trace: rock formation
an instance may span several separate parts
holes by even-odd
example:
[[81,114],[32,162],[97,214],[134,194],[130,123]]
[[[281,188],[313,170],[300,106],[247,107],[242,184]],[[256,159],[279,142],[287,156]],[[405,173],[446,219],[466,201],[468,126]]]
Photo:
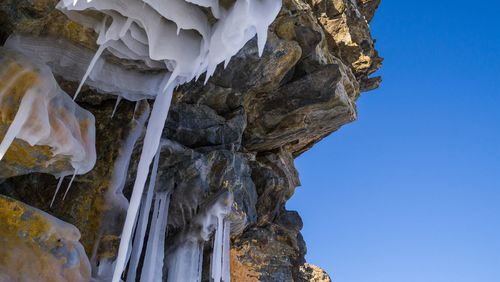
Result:
[[[187,261],[204,261],[199,265],[202,281],[209,281],[214,254],[227,246],[211,243],[214,237],[230,240],[230,276],[233,281],[331,281],[327,273],[305,262],[306,246],[300,232],[303,223],[298,213],[285,210],[285,203],[301,183],[293,159],[342,126],[356,119],[356,101],[362,92],[377,88],[381,79],[371,75],[382,66],[368,26],[380,0],[283,0],[281,11],[268,29],[266,47],[259,51],[259,38],[252,38],[231,58],[226,67],[219,64],[205,84],[203,78],[180,85],[173,93],[172,104],[161,136],[156,175],[153,171],[144,191],[142,206],[147,205],[149,186],[156,192],[149,200],[152,214],[139,211],[139,227],[141,217],[156,219],[158,226],[144,229],[145,245],[155,236],[164,237],[164,265],[158,275],[174,279],[173,269],[181,271],[194,265],[177,265],[168,258],[182,258]],[[15,138],[0,163],[0,221],[10,229],[1,230],[0,281],[31,281],[14,275],[13,268],[20,264],[12,256],[13,251],[24,257],[23,267],[37,261],[36,267],[54,269],[47,281],[88,281],[89,275],[102,281],[110,281],[109,271],[118,254],[121,236],[144,142],[145,131],[154,101],[151,96],[160,86],[161,80],[158,75],[171,70],[167,67],[119,57],[112,51],[103,51],[102,74],[90,76],[70,110],[86,114],[74,115],[71,123],[81,129],[79,135],[68,129],[59,140],[81,144],[92,155],[87,136],[95,135],[95,166],[90,170],[80,170],[74,178],[53,178],[73,174],[75,155],[54,153],[55,143],[31,144],[22,138]],[[7,94],[4,89],[9,70],[6,64],[0,65],[0,98],[13,100],[1,103],[0,136],[5,137],[20,103],[16,95],[24,94],[36,78],[57,80],[56,90],[64,95],[77,92],[83,69],[98,49],[98,31],[68,18],[57,6],[59,0],[2,0],[0,4],[0,45],[9,52],[18,51],[24,55],[1,55],[0,59],[28,69],[33,74],[14,81]],[[147,252],[147,245],[136,260],[137,276],[158,257]],[[222,222],[213,219],[211,210],[217,205],[229,209]],[[141,78],[116,87],[115,73]],[[47,65],[53,73],[47,73],[26,63],[26,57]],[[203,8],[202,12],[212,25],[218,17],[213,9]],[[235,1],[206,1],[224,8],[231,8]],[[70,111],[47,111],[48,118],[53,119]],[[111,95],[118,91],[125,92],[130,101]],[[53,196],[57,187],[63,187],[65,192]],[[130,275],[131,261],[124,274]],[[86,256],[79,246],[78,239],[83,246]]]

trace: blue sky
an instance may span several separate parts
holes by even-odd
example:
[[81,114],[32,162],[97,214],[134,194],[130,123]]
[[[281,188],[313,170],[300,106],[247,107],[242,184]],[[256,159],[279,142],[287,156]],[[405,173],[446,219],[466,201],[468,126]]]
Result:
[[337,282],[500,282],[500,89],[500,1],[477,1],[383,0],[371,27],[380,53],[386,60],[380,73],[384,80],[380,89],[363,94],[358,103],[359,120],[345,126],[296,160],[302,184],[286,207],[300,212],[304,221],[303,233],[308,247],[307,260],[327,270]]

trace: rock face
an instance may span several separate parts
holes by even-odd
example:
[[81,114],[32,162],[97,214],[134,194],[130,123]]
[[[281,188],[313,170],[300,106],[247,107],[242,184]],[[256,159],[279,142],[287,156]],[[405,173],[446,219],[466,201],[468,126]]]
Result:
[[[356,119],[356,101],[362,92],[378,87],[381,78],[370,76],[382,65],[368,27],[380,0],[284,0],[281,12],[268,30],[268,40],[262,58],[258,56],[257,40],[253,39],[232,58],[226,69],[220,65],[208,83],[192,82],[177,88],[162,139],[156,186],[172,193],[168,221],[167,241],[173,241],[189,227],[195,217],[219,195],[228,191],[234,194],[231,231],[231,277],[233,281],[331,281],[321,269],[305,263],[306,246],[301,234],[302,222],[298,213],[285,210],[285,204],[300,184],[299,175],[292,160],[341,126]],[[50,166],[44,170],[36,169],[44,164],[43,152],[31,155],[34,159],[15,166],[6,159],[0,162],[0,167],[23,172],[1,174],[0,193],[45,211],[76,226],[82,234],[81,240],[96,276],[97,262],[116,258],[121,231],[142,145],[143,127],[149,114],[151,101],[131,102],[121,101],[112,119],[116,98],[85,87],[76,102],[95,116],[97,161],[94,168],[87,174],[76,177],[65,199],[59,194],[50,205],[58,181],[51,175],[65,168]],[[7,0],[0,3],[0,44],[13,35],[63,40],[91,52],[96,50],[96,33],[72,22],[56,9],[57,0]],[[116,183],[117,164],[131,147],[131,158],[123,173],[126,177],[123,183]],[[74,93],[78,83],[56,77],[62,89],[68,93]],[[13,261],[0,259],[0,267],[12,271]],[[88,280],[88,267],[80,266],[80,279]],[[14,145],[5,156],[18,157],[20,153]],[[110,199],[110,195],[122,190],[126,197]],[[14,201],[0,198],[0,210]],[[76,246],[79,236],[63,237]],[[114,65],[125,66],[125,62],[108,58]],[[208,266],[204,266],[203,277],[208,279]],[[50,261],[51,267],[62,267],[59,262]],[[62,281],[80,281],[63,275]],[[205,245],[205,257],[212,247],[209,243]],[[22,250],[36,247],[24,244]]]
[[0,196],[0,223],[2,227],[0,231],[0,273],[0,281],[90,281],[90,265],[82,246],[78,241],[80,237],[79,231],[72,225],[65,223],[46,213],[4,196]]

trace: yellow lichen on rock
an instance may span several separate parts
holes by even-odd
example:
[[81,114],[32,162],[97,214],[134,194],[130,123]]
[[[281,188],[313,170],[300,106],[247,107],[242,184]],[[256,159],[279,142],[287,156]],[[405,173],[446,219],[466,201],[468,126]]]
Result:
[[230,261],[231,277],[231,281],[238,282],[258,282],[260,274],[256,271],[252,265],[243,263],[238,258],[242,250],[230,249]]
[[90,281],[90,265],[81,245],[78,241],[80,237],[79,231],[73,226],[57,219],[41,211],[9,198],[0,195],[0,245],[0,281]]

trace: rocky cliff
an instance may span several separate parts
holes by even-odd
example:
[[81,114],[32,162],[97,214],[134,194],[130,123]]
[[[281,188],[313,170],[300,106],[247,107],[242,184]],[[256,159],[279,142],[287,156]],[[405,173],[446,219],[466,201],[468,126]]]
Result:
[[[220,65],[205,85],[202,80],[182,85],[176,89],[161,141],[156,186],[171,193],[166,235],[166,254],[175,252],[170,246],[192,228],[197,217],[226,190],[234,195],[231,214],[231,277],[233,281],[330,281],[328,275],[320,269],[305,262],[306,246],[300,233],[302,222],[299,213],[285,210],[285,204],[300,184],[299,175],[294,166],[294,158],[345,124],[356,120],[356,101],[361,93],[378,87],[381,79],[371,75],[381,67],[382,60],[375,49],[369,26],[380,0],[284,0],[280,13],[269,28],[263,55],[259,57],[257,39],[250,40],[231,60],[225,69]],[[53,176],[70,175],[74,156],[66,154],[55,156],[44,143],[30,144],[17,137],[0,163],[0,220],[3,226],[12,226],[0,231],[0,278],[30,281],[30,272],[36,273],[49,268],[56,271],[44,272],[44,281],[86,281],[90,275],[98,276],[99,264],[116,259],[119,242],[144,137],[143,128],[152,107],[152,100],[116,102],[116,96],[99,93],[93,87],[84,86],[76,103],[95,117],[95,165],[90,172],[61,180],[61,186]],[[1,0],[0,5],[0,45],[18,36],[39,42],[50,40],[64,40],[74,45],[83,58],[96,51],[97,33],[70,20],[56,8],[57,0]],[[4,139],[20,104],[18,96],[26,92],[27,85],[41,79],[43,72],[11,58],[0,66],[0,90],[2,94],[0,134]],[[82,129],[66,131],[62,130],[57,144],[87,144],[89,139]],[[66,93],[74,93],[79,84],[55,73],[58,84]],[[131,157],[120,177],[117,169],[127,151],[131,150]],[[30,264],[25,277],[12,276],[16,266]],[[116,193],[119,180],[125,197],[111,200],[109,194]],[[126,68],[130,62],[107,57],[112,63]],[[83,129],[87,120],[84,116],[71,122]],[[204,248],[204,256],[208,257],[212,247],[208,242]],[[208,280],[208,265],[203,264],[203,279]],[[54,120],[55,110],[49,106],[47,112],[48,117]],[[17,72],[22,73],[19,79],[11,79]],[[54,197],[55,187],[63,187]],[[74,133],[70,143],[68,135],[70,131]],[[71,190],[64,190],[71,180]],[[40,42],[39,53],[45,52]],[[0,59],[9,55],[2,51]],[[65,110],[56,113],[64,116]]]

